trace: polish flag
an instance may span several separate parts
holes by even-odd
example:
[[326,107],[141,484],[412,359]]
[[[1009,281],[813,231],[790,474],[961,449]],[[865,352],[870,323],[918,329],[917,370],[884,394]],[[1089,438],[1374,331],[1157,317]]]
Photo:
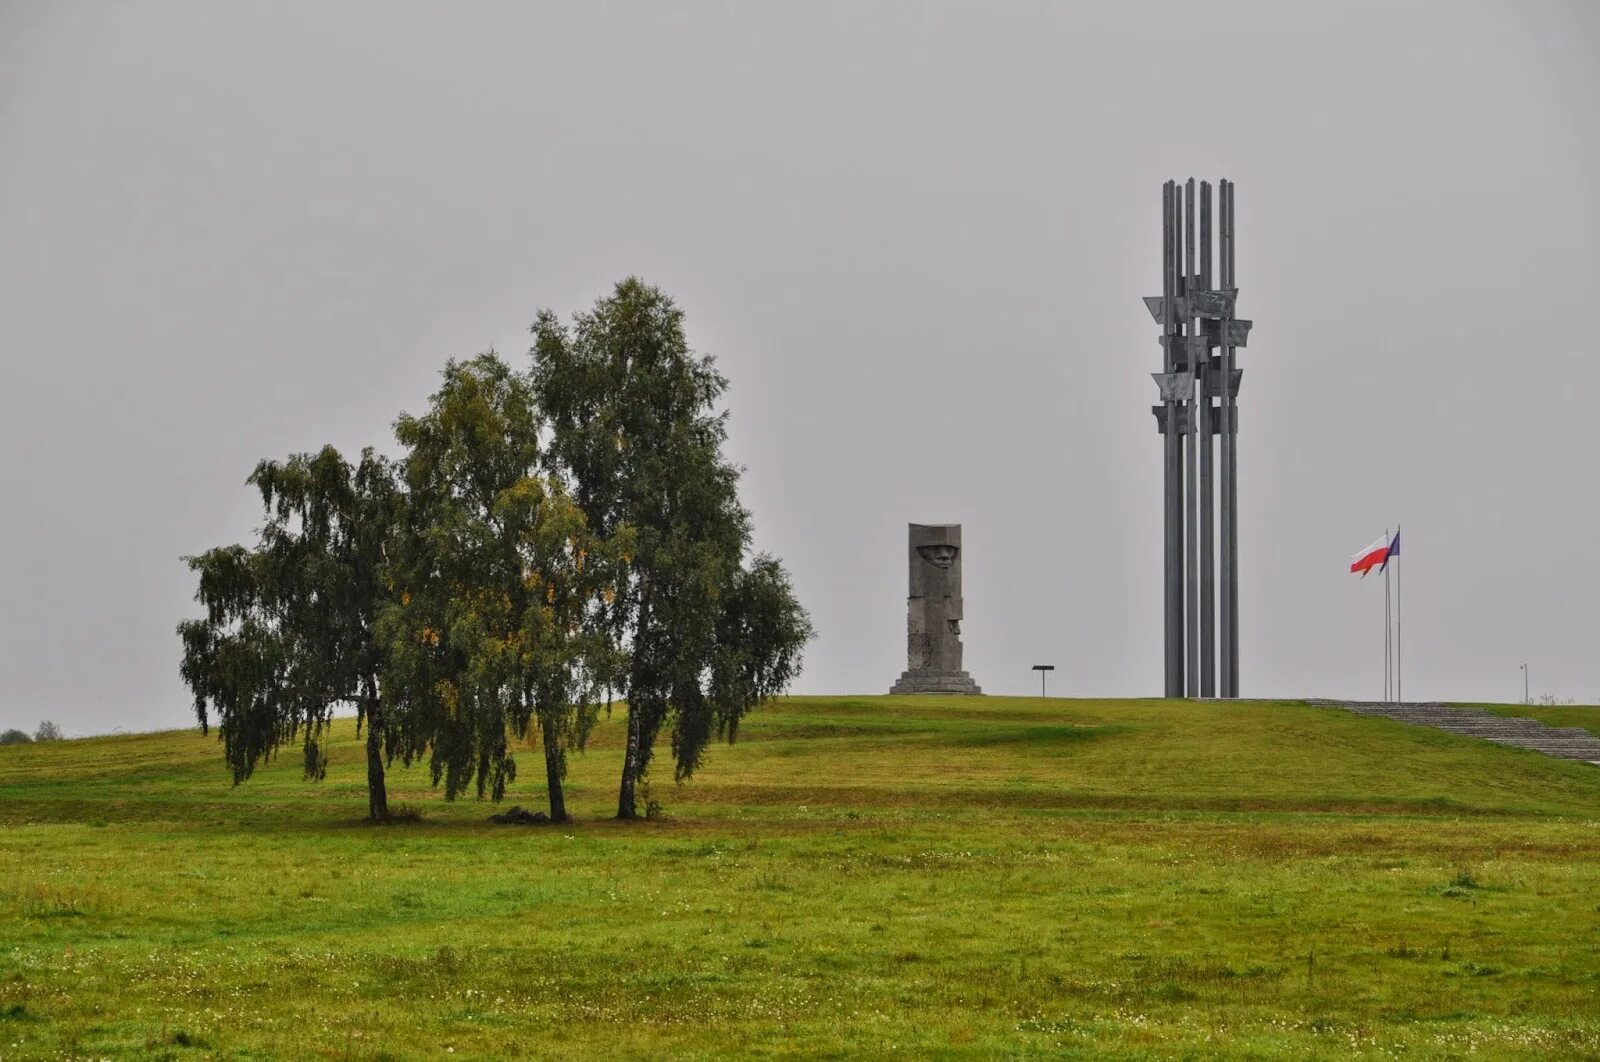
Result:
[[1360,572],[1363,577],[1374,567],[1386,564],[1391,551],[1391,540],[1387,533],[1351,557],[1350,573]]

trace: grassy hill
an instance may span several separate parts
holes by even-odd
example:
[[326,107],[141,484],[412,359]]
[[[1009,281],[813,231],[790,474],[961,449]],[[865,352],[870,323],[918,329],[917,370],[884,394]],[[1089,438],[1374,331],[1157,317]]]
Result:
[[[832,1054],[1165,1056],[1170,1054],[1528,1056],[1600,1054],[1600,769],[1381,720],[1295,704],[932,698],[786,698],[755,715],[735,746],[717,748],[693,783],[655,782],[666,816],[636,825],[611,822],[622,727],[614,718],[573,766],[569,828],[488,826],[489,805],[439,800],[421,767],[393,772],[391,798],[422,809],[420,824],[365,826],[361,750],[348,723],[337,732],[326,783],[304,784],[293,753],[239,788],[229,785],[214,738],[185,731],[0,748],[0,1057],[139,1055],[293,1057]],[[530,750],[507,801],[542,807],[538,756]]]

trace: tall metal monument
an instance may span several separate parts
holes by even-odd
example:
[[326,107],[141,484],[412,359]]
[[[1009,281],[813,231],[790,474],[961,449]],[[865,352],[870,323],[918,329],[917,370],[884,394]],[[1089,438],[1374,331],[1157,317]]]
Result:
[[1238,292],[1234,268],[1234,184],[1224,178],[1217,187],[1216,283],[1213,287],[1212,185],[1201,181],[1196,212],[1196,182],[1192,177],[1182,186],[1170,180],[1163,187],[1163,294],[1145,298],[1146,307],[1162,329],[1163,371],[1154,375],[1162,404],[1152,407],[1164,442],[1164,635],[1165,689],[1167,697],[1239,696],[1237,540],[1237,398],[1242,372],[1235,365],[1235,352],[1246,345],[1252,322],[1233,316]]

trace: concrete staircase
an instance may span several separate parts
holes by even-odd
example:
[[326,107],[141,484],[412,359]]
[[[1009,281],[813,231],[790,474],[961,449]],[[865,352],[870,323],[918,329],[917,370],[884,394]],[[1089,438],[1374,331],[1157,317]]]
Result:
[[1528,718],[1498,716],[1482,710],[1450,707],[1440,703],[1398,703],[1307,700],[1309,705],[1342,709],[1361,715],[1378,716],[1413,725],[1425,726],[1476,737],[1496,743],[1536,751],[1553,757],[1582,761],[1600,766],[1600,737],[1583,728],[1552,727]]

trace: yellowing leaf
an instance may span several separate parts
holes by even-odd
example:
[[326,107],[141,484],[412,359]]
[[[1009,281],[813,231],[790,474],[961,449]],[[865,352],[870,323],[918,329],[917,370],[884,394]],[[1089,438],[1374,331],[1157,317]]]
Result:
[[453,720],[458,716],[459,706],[459,696],[455,686],[447,681],[442,680],[436,684],[435,690],[444,706],[446,717]]

